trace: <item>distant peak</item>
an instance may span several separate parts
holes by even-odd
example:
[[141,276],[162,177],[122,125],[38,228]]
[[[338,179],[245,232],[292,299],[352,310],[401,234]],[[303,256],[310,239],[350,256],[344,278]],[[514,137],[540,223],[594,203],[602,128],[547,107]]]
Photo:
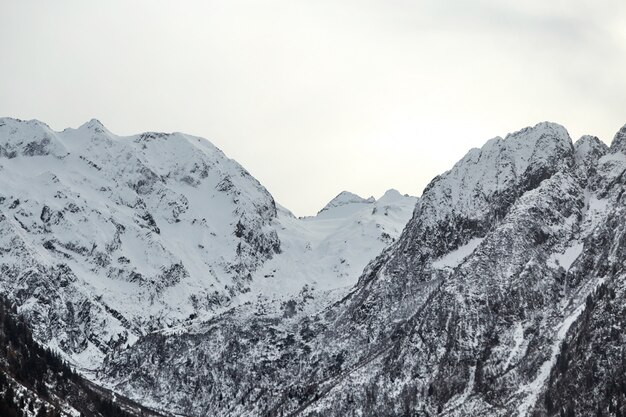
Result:
[[626,153],[626,125],[624,125],[616,134],[610,147],[610,151],[613,153],[619,152]]
[[405,197],[398,190],[394,189],[389,189],[378,199],[378,203],[389,203],[400,200],[401,199]]
[[557,123],[548,121],[544,121],[536,124],[534,128],[541,128],[563,130],[565,129],[565,127]]
[[601,143],[600,139],[598,137],[591,135],[582,135],[575,143],[576,147],[582,145],[580,144],[593,143]]
[[24,120],[16,118],[8,117],[0,117],[0,125],[8,124],[13,125],[24,124],[32,126],[36,126],[44,128],[50,130],[50,128],[47,124],[36,119]]
[[584,135],[574,143],[575,157],[578,164],[586,171],[589,176],[594,170],[598,160],[608,152],[608,146],[597,137],[589,135]]
[[605,153],[607,149],[608,151],[608,146],[597,137],[590,135],[584,135],[573,144],[577,154],[583,154],[589,152],[590,150],[597,149],[601,150]]
[[97,131],[95,132],[100,133],[107,132],[108,131],[102,123],[97,119],[93,118],[79,127],[78,129],[81,130],[85,129],[90,130]]
[[392,188],[386,191],[381,198],[389,198],[402,197],[402,194],[397,190]]
[[4,117],[0,117],[0,123],[8,123],[19,122],[23,122],[23,120],[11,117],[6,116]]
[[318,214],[335,207],[343,206],[349,204],[370,204],[376,201],[374,197],[370,197],[366,199],[355,194],[347,191],[342,191],[325,206]]
[[522,129],[516,132],[506,135],[505,140],[507,140],[511,138],[526,137],[530,135],[534,136],[538,134],[540,135],[547,133],[552,135],[557,139],[565,140],[571,142],[569,135],[565,127],[557,123],[545,121],[539,123],[534,126],[530,126]]

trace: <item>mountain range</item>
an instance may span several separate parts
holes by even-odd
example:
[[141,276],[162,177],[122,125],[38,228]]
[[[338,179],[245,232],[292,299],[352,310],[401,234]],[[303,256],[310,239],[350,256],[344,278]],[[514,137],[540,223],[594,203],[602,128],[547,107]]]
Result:
[[166,415],[205,416],[551,416],[623,415],[626,410],[624,335],[626,325],[625,246],[626,126],[617,133],[610,147],[595,137],[585,136],[573,142],[565,127],[547,122],[487,141],[481,149],[472,149],[448,171],[434,178],[418,199],[390,190],[378,200],[342,192],[313,217],[297,218],[275,202],[270,193],[242,167],[204,139],[182,134],[146,133],[128,137],[115,136],[95,119],[76,129],[55,132],[42,122],[0,118],[0,289],[32,329],[35,340],[57,353],[92,383]]

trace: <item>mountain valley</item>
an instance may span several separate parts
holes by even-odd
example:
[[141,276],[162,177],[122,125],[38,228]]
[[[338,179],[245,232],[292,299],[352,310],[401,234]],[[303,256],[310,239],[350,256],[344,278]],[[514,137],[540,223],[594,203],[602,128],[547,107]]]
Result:
[[2,118],[0,124],[0,291],[31,329],[35,340],[56,353],[92,384],[164,415],[197,416],[621,416],[626,413],[625,358],[626,297],[626,126],[617,133],[610,147],[591,135],[573,142],[564,126],[546,122],[488,141],[481,149],[472,149],[448,171],[434,178],[418,199],[389,189],[379,200],[342,192],[313,217],[298,218],[274,201],[270,193],[249,173],[206,140],[180,133],[146,133],[125,138],[113,134],[95,119],[76,129],[55,132],[41,122]]

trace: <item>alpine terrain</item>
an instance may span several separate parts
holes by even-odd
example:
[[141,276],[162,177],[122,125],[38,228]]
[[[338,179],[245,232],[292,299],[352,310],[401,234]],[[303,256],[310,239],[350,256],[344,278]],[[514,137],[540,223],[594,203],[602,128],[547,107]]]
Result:
[[205,140],[184,134],[146,133],[128,137],[115,136],[95,119],[78,128],[54,132],[42,122],[0,118],[0,290],[36,340],[73,366],[82,382],[114,396],[128,413],[147,407],[144,412],[191,416],[621,416],[626,412],[626,125],[608,147],[596,137],[584,136],[573,143],[565,127],[545,122],[487,142],[481,149],[472,149],[448,171],[433,179],[419,199],[391,190],[377,200],[342,192],[313,217],[297,218],[276,203],[268,191],[243,168]]

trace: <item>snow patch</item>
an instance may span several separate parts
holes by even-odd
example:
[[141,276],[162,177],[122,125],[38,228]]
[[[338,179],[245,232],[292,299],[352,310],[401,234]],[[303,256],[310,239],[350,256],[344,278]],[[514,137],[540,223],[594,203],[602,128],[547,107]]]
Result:
[[473,238],[466,244],[450,252],[432,263],[432,267],[436,269],[444,269],[448,268],[452,269],[459,265],[465,258],[472,254],[484,239],[485,238]]
[[514,345],[509,354],[503,368],[505,370],[507,370],[512,361],[518,356],[521,351],[522,353],[522,349],[524,342],[524,328],[522,323],[518,322],[515,327],[513,335],[513,339]]
[[550,266],[554,268],[563,267],[566,271],[569,270],[574,261],[579,257],[582,252],[584,246],[582,242],[578,242],[565,249],[564,253],[554,253],[548,258],[547,262],[548,266]]

